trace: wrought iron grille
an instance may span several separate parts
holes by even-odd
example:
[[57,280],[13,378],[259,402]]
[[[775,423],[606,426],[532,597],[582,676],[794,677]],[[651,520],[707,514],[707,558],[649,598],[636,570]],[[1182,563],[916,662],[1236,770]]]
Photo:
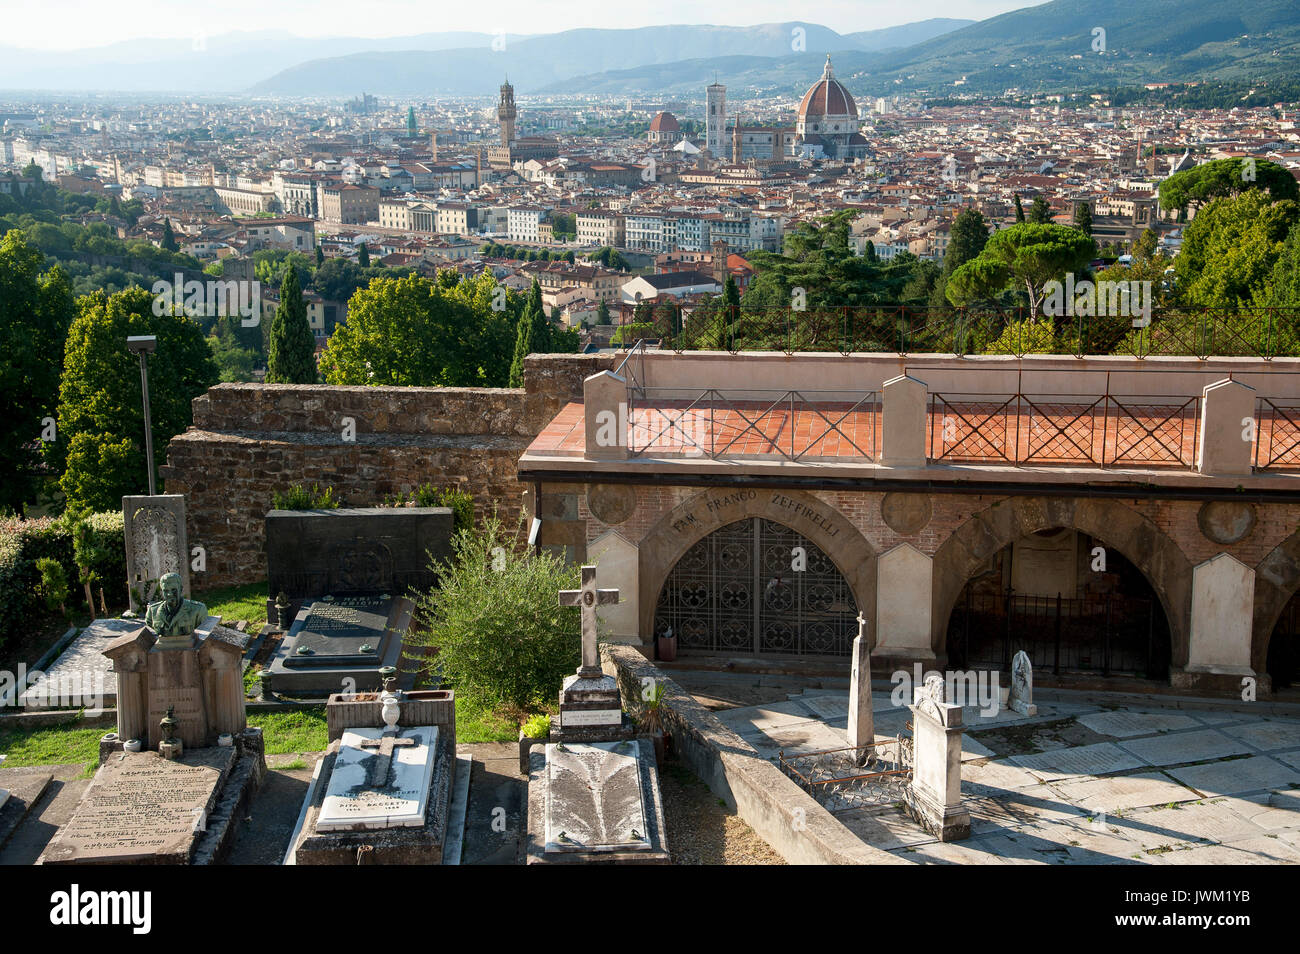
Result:
[[683,651],[801,655],[847,655],[857,631],[855,602],[846,580],[827,555],[801,534],[776,522],[760,518],[748,518],[720,528],[691,547],[671,571],[657,600],[655,634],[674,633]]
[[1255,469],[1293,469],[1300,464],[1300,405],[1283,405],[1267,398],[1261,398],[1258,403],[1255,461]]
[[778,754],[778,764],[782,771],[828,810],[834,811],[906,803],[913,774],[912,741],[911,736],[901,735],[891,739],[879,740],[869,745],[787,756],[783,750]]
[[875,390],[855,393],[756,389],[740,391],[704,390],[683,399],[681,389],[629,386],[629,453],[635,455],[710,457],[736,456],[781,458],[796,461],[807,458],[847,457],[875,460],[879,394]]
[[1125,397],[1122,401],[1109,393],[1082,399],[1073,395],[1030,396],[1022,393],[993,396],[934,394],[930,396],[928,457],[932,460],[1006,462],[1012,464],[1061,464],[1130,465],[1189,468],[1194,466],[1199,423],[1199,399]]

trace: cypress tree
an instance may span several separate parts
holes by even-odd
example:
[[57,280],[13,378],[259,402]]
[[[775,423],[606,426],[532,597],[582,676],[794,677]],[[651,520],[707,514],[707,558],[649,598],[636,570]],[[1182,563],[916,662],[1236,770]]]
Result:
[[1017,193],[1014,197],[1015,219],[1016,223],[1025,223],[1025,215],[1020,197]]
[[280,291],[281,299],[271,325],[267,383],[316,384],[318,375],[315,359],[315,339],[308,320],[305,300],[302,295],[296,268],[291,264],[286,270]]
[[179,247],[169,218],[165,218],[161,247],[168,252],[177,252]]
[[365,243],[361,243],[358,248],[358,265],[363,268],[366,268],[370,266],[370,257]]

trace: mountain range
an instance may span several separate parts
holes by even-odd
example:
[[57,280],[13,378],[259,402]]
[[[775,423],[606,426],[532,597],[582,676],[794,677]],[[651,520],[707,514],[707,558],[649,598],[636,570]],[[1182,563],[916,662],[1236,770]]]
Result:
[[836,74],[857,96],[999,94],[1011,88],[1033,93],[1206,80],[1266,82],[1300,74],[1300,3],[1292,0],[1054,0],[984,20],[931,19],[879,30],[842,34],[821,25],[798,21],[751,26],[683,25],[621,29],[577,29],[542,35],[492,35],[484,33],[433,33],[379,40],[335,38],[305,39],[280,32],[234,33],[188,42],[139,40],[87,51],[53,54],[0,48],[0,88],[88,89],[241,92],[270,96],[337,97],[367,92],[402,97],[492,95],[507,74],[520,95],[566,96],[589,93],[640,98],[699,96],[703,86],[717,78],[737,94],[799,95],[821,74],[826,54],[833,54]]

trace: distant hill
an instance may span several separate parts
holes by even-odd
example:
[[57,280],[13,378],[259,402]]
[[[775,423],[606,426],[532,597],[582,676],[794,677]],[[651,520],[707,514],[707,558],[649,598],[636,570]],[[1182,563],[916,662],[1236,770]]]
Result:
[[[833,53],[836,75],[856,94],[866,96],[906,93],[945,96],[961,93],[1000,93],[1014,86],[1029,93],[1206,80],[1284,81],[1300,73],[1300,4],[1293,0],[1243,0],[1229,4],[1213,0],[1056,0],[978,22],[901,49],[865,54],[846,41]],[[663,68],[631,67],[615,72],[582,76],[545,87],[541,93],[566,93],[585,89],[617,95],[651,88],[670,95],[698,88],[702,64],[686,60]],[[824,57],[812,54],[808,54],[731,63],[720,79],[733,89],[800,95],[821,73]]]
[[856,48],[870,52],[877,52],[908,47],[972,24],[978,21],[966,19],[933,18],[922,21],[875,30],[845,34],[844,37]]
[[[701,59],[749,57],[776,59],[795,56],[795,45],[824,58],[826,52],[856,46],[853,41],[821,25],[793,21],[785,23],[743,27],[700,25],[658,26],[633,29],[576,29],[507,43],[502,51],[486,45],[440,52],[435,55],[414,51],[379,54],[363,53],[301,63],[251,87],[253,92],[292,95],[337,95],[359,88],[396,95],[435,94],[488,94],[495,91],[507,73],[518,93],[526,95],[580,75]],[[627,88],[624,93],[653,95],[654,89]]]

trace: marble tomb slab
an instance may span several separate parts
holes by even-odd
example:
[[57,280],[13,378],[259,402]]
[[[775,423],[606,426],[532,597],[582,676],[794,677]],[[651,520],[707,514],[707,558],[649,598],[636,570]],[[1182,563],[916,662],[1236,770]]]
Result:
[[344,732],[315,828],[319,831],[416,827],[424,825],[436,757],[439,729],[435,726],[399,727],[397,737],[415,744],[394,746],[386,784],[377,787],[369,782],[373,763],[383,758],[376,747],[365,747],[362,742],[382,740],[385,730],[378,728],[354,728]]

